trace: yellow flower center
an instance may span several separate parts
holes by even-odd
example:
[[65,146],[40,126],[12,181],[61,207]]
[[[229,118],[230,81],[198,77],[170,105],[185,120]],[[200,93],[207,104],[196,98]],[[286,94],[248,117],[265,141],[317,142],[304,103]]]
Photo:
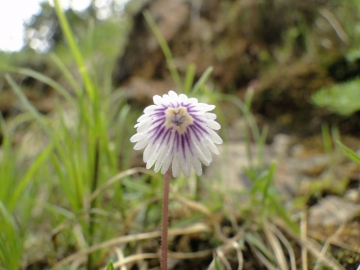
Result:
[[187,111],[188,110],[184,107],[181,106],[177,108],[168,108],[165,112],[166,118],[165,125],[167,128],[171,128],[175,129],[181,134],[185,132],[187,126],[193,123],[193,119]]

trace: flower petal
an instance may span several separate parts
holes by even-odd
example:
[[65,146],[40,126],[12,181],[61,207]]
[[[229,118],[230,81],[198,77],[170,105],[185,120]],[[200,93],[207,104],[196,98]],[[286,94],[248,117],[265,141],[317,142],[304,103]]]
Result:
[[214,130],[219,130],[221,128],[220,124],[212,120],[208,121],[207,120],[206,124],[208,127]]
[[136,143],[134,147],[134,150],[140,150],[144,148],[148,143],[148,138],[144,138],[144,139]]
[[189,98],[183,94],[178,95],[174,91],[170,91],[162,96],[156,95],[153,97],[154,105],[147,106],[144,110],[144,114],[138,118],[135,126],[137,133],[130,138],[131,142],[136,143],[133,149],[138,150],[145,148],[143,155],[143,159],[148,169],[154,166],[156,172],[166,173],[171,166],[173,176],[177,177],[181,170],[186,177],[190,176],[192,166],[197,175],[202,175],[202,163],[207,166],[212,162],[212,155],[209,150],[215,154],[220,154],[215,144],[220,144],[223,142],[219,135],[214,131],[221,128],[220,124],[216,121],[216,114],[208,112],[214,109],[215,105],[209,105],[205,103],[199,103],[196,98]]
[[223,141],[217,133],[211,129],[208,129],[209,133],[210,133],[210,137],[213,142],[217,144],[222,144],[223,142]]
[[198,158],[196,157],[192,157],[192,159],[191,164],[192,164],[197,175],[200,176],[202,173],[202,167],[200,162]]
[[144,113],[147,114],[152,112],[159,107],[155,105],[151,105],[149,106],[144,109]]
[[180,161],[179,152],[175,152],[174,155],[172,163],[172,173],[174,178],[175,178],[179,175],[181,164],[180,166]]
[[146,133],[138,133],[134,135],[130,138],[130,142],[137,142],[145,138],[148,134]]
[[178,96],[176,92],[172,90],[170,90],[169,93],[168,93],[171,98],[176,100],[177,98],[178,100]]
[[217,118],[216,114],[212,113],[205,112],[207,113],[204,114],[207,119],[210,120],[215,120]]
[[153,98],[153,100],[154,104],[160,106],[163,102],[163,98],[158,95],[155,95]]

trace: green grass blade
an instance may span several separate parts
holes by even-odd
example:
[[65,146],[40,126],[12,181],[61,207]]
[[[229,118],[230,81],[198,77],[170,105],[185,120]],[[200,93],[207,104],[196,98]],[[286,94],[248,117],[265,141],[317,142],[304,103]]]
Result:
[[52,53],[51,55],[50,53],[50,57],[62,73],[74,90],[79,99],[80,98],[82,94],[82,90],[81,87],[76,80],[73,75],[70,71],[56,54]]
[[1,181],[0,196],[0,201],[6,205],[7,205],[9,200],[12,193],[12,189],[13,185],[16,180],[17,176],[16,171],[17,173],[16,167],[15,169],[16,163],[15,165],[16,156],[15,152],[12,146],[12,137],[9,133],[5,124],[5,120],[0,112],[0,130],[2,134],[3,138],[1,148],[3,157],[7,157],[1,159],[0,166],[0,177]]
[[270,184],[273,178],[275,171],[276,167],[276,163],[277,162],[273,161],[270,166],[269,168],[269,172],[266,177],[263,189],[262,207],[265,211],[266,206],[265,204],[269,191]]
[[13,72],[25,75],[31,77],[48,85],[54,89],[68,101],[72,106],[76,107],[76,103],[74,99],[70,94],[68,91],[55,81],[49,77],[44,75],[41,73],[30,69],[24,68],[19,68],[0,64],[0,69],[11,72]]
[[97,97],[97,93],[94,88],[94,86],[91,80],[83,59],[78,46],[77,45],[73,34],[68,21],[60,5],[59,0],[54,0],[56,14],[57,14],[62,30],[70,48],[70,50],[75,59],[77,65],[80,73],[85,85],[85,88],[89,97],[92,102],[95,102]]
[[155,35],[160,46],[165,56],[169,70],[176,86],[178,91],[182,90],[182,85],[181,81],[180,76],[173,61],[173,59],[171,51],[165,39],[156,24],[151,15],[149,11],[145,10],[143,14],[148,24]]
[[290,218],[287,212],[284,208],[283,205],[281,205],[278,199],[278,195],[277,197],[273,195],[273,194],[269,192],[268,194],[268,198],[271,204],[275,209],[280,216],[286,223],[295,233],[299,234],[300,231],[298,225],[290,219]]
[[12,78],[7,74],[6,73],[5,78],[12,88],[13,90],[25,107],[34,117],[41,125],[44,129],[47,134],[51,137],[50,135],[51,133],[45,121],[43,116],[38,112],[28,100],[20,88]]
[[323,146],[326,154],[330,155],[333,149],[332,148],[332,141],[330,133],[330,129],[328,124],[323,124],[321,128],[322,134]]
[[4,269],[13,270],[18,270],[21,260],[23,245],[21,237],[16,229],[16,226],[14,220],[11,215],[1,201],[0,202],[0,262],[0,266],[4,266]]
[[192,64],[188,66],[185,76],[184,90],[184,94],[189,95],[193,84],[195,75],[196,67],[194,64]]
[[222,270],[222,268],[216,256],[214,259],[215,270]]
[[192,94],[195,95],[196,95],[198,91],[208,79],[210,76],[213,70],[213,66],[212,68],[211,66],[207,68],[195,85],[192,90]]
[[360,157],[354,152],[349,148],[347,147],[339,141],[337,141],[337,144],[344,150],[348,157],[352,159],[355,162],[359,164],[360,164]]
[[31,179],[40,167],[43,164],[50,154],[53,148],[52,145],[50,145],[46,147],[46,148],[36,159],[32,165],[22,179],[16,188],[9,203],[8,209],[11,211],[14,209],[15,205],[18,201],[23,191]]
[[260,251],[269,259],[272,261],[275,261],[275,258],[272,253],[261,240],[258,239],[255,235],[250,232],[246,232],[245,235],[245,240],[253,245]]
[[113,261],[111,260],[107,268],[105,269],[108,270],[115,270],[113,265]]

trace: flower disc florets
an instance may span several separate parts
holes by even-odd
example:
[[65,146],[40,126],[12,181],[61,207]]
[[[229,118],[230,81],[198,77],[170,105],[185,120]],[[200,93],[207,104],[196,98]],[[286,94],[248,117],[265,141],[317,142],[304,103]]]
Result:
[[207,112],[214,109],[215,105],[210,105],[203,103],[198,103],[197,98],[189,98],[183,94],[177,95],[173,90],[161,97],[157,95],[153,97],[155,105],[151,105],[144,109],[144,113],[137,121],[136,127],[138,132],[129,140],[136,143],[133,149],[138,150],[145,148],[143,159],[147,163],[146,167],[149,169],[155,164],[155,171],[157,172],[161,169],[161,173],[165,173],[172,164],[172,174],[177,177],[181,169],[186,177],[189,177],[192,166],[198,175],[202,175],[202,169],[200,161],[207,166],[211,163],[212,157],[209,148],[214,154],[219,154],[215,144],[221,144],[223,141],[214,130],[220,129],[220,125],[215,120],[217,115]]

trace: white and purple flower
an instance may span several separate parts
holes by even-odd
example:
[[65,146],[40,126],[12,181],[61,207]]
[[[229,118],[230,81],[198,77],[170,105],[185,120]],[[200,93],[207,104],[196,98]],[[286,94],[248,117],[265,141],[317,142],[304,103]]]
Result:
[[209,112],[216,106],[198,102],[197,98],[189,98],[183,94],[178,95],[173,91],[169,91],[169,93],[162,96],[154,95],[153,100],[155,105],[151,105],[145,108],[144,113],[137,121],[136,127],[138,132],[129,140],[136,143],[133,149],[138,150],[145,148],[143,159],[147,169],[151,168],[155,163],[154,169],[157,173],[160,169],[162,174],[166,173],[171,164],[173,177],[177,177],[181,169],[186,177],[190,177],[191,167],[193,167],[197,175],[202,175],[202,167],[200,161],[207,166],[211,163],[212,157],[209,148],[214,154],[219,154],[215,144],[221,144],[223,141],[215,131],[220,129],[220,125],[215,121],[217,115]]

